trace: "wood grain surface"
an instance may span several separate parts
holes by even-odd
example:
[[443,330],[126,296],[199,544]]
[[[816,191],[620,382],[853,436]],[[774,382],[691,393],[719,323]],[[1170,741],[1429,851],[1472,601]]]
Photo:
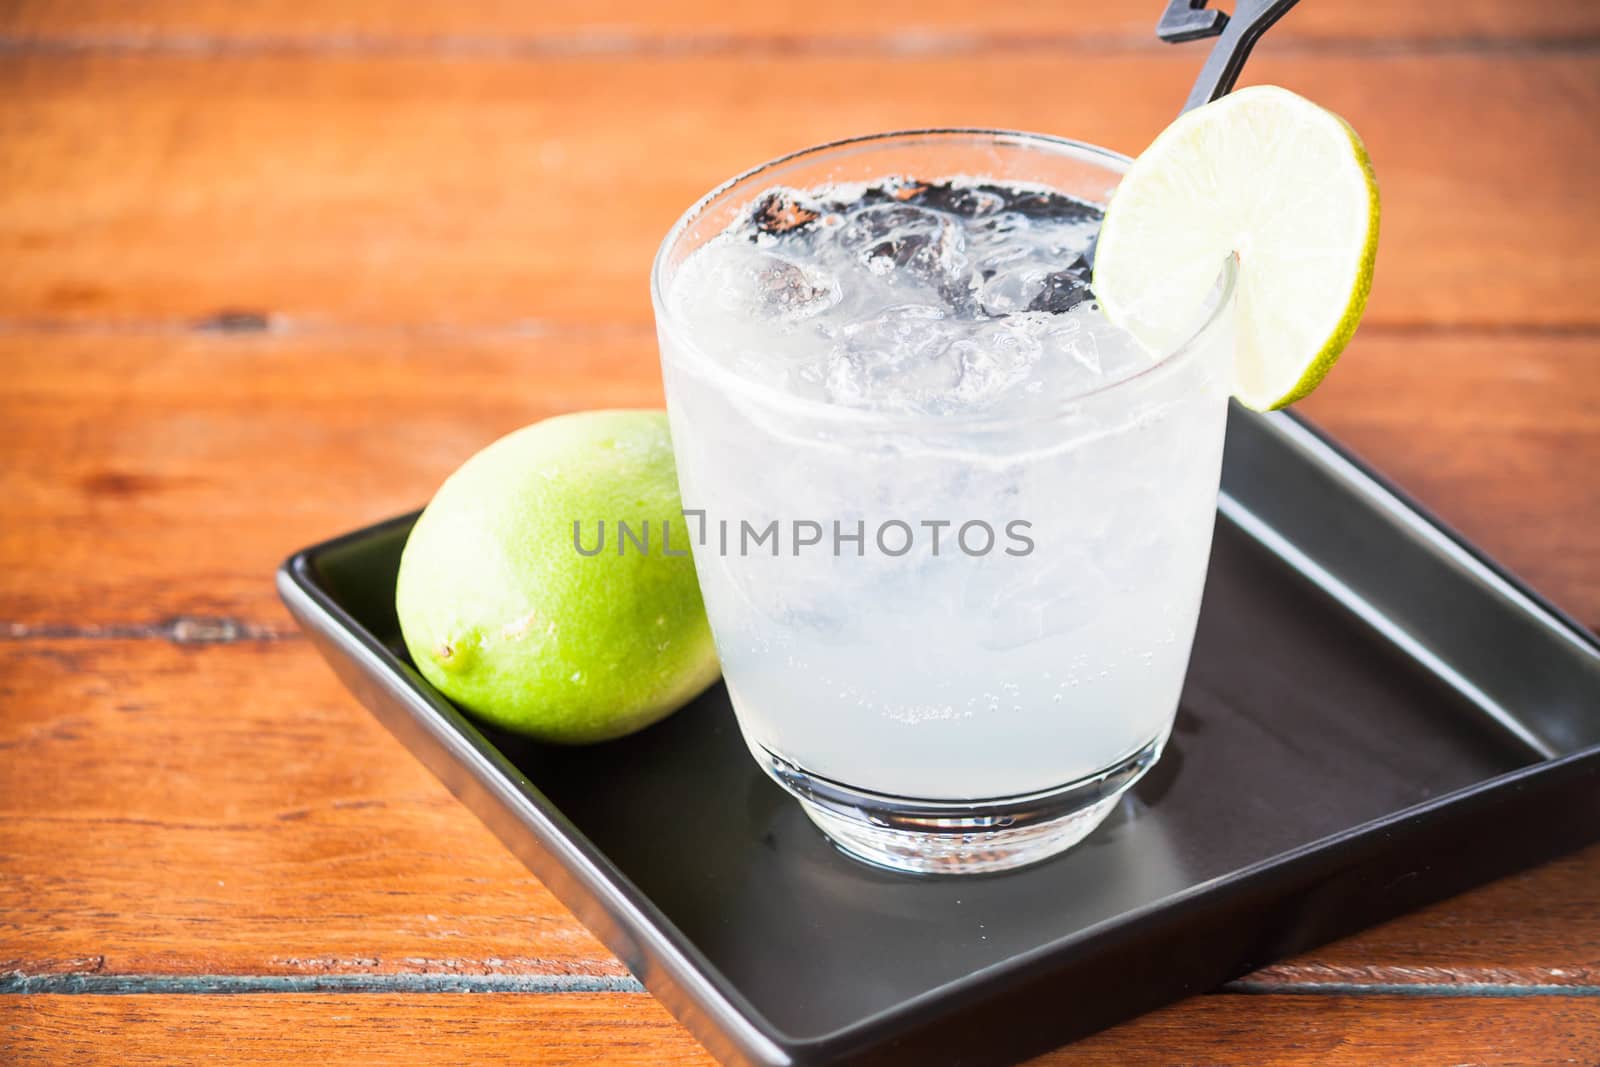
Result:
[[[183,996],[43,996],[0,1000],[0,1034],[11,1028],[18,1067],[44,1067],[62,1062],[143,1067],[170,1064],[179,1048],[203,1063],[288,1064],[347,1059],[384,1067],[470,1062],[570,1067],[600,1063],[631,1067],[711,1067],[713,1061],[654,1001],[643,995],[581,993],[561,995]],[[1210,996],[1191,999],[1033,1060],[1028,1067],[1127,1067],[1131,1064],[1181,1064],[1187,1067],[1369,1067],[1405,1063],[1516,1067],[1600,1063],[1600,1002],[1593,998],[1483,998],[1291,996]]]
[[[652,45],[685,48],[890,48],[913,51],[995,48],[1113,47],[1154,51],[1166,47],[1152,37],[1162,0],[1009,0],[979,4],[955,0],[879,0],[871,5],[844,0],[779,0],[740,4],[695,0],[659,5],[631,0],[595,0],[581,4],[526,3],[515,0],[460,0],[447,4],[397,4],[376,0],[272,0],[245,4],[220,0],[79,0],[69,6],[47,0],[13,0],[4,9],[14,36],[69,47],[190,50],[205,45],[328,51],[402,48],[493,53],[541,44],[569,51],[638,51]],[[1566,47],[1600,33],[1600,11],[1588,0],[1543,0],[1515,5],[1499,0],[1408,0],[1402,3],[1312,1],[1297,9],[1271,32],[1271,43],[1422,48],[1429,44]]]
[[[0,332],[0,363],[10,367],[0,409],[14,463],[0,467],[0,495],[10,503],[0,531],[0,558],[28,563],[0,568],[0,601],[15,636],[160,632],[178,618],[209,619],[243,634],[284,634],[293,628],[265,577],[291,548],[420,506],[453,468],[492,438],[541,417],[581,408],[659,406],[662,395],[653,333],[602,327],[547,331],[299,330],[225,333],[185,330]],[[1600,561],[1590,523],[1600,512],[1600,480],[1590,475],[1600,444],[1600,336],[1413,332],[1365,328],[1329,380],[1304,409],[1584,621],[1600,627]],[[184,538],[180,555],[167,542],[175,532]],[[1418,397],[1433,399],[1419,423]]]
[[[1135,152],[1171,116],[1205,50],[1150,42],[1158,1],[1008,3],[536,4],[467,0],[454,4],[0,1],[0,757],[0,1063],[355,1062],[708,1063],[704,1053],[594,938],[339,687],[274,599],[271,569],[295,547],[419,505],[452,467],[499,433],[559,411],[661,403],[645,275],[657,241],[679,211],[723,176],[796,145],[890,126],[976,124],[1045,129]],[[1385,197],[1384,239],[1369,324],[1305,411],[1592,628],[1600,623],[1600,212],[1592,205],[1600,158],[1600,6],[1581,0],[1367,3],[1307,0],[1267,36],[1246,78],[1288,84],[1349,116],[1372,147]],[[1044,1057],[1045,1064],[1600,1064],[1600,846],[1304,955]]]
[[[290,638],[182,646],[167,640],[34,639],[0,643],[0,744],[9,784],[0,829],[0,883],[8,889],[0,951],[0,990],[123,989],[130,979],[274,976],[346,984],[370,977],[406,976],[486,989],[526,976],[623,978],[627,972],[439,784],[345,694],[304,639]],[[1303,983],[1432,988],[1457,983],[1520,988],[1600,986],[1600,846],[1255,974],[1252,989]]]
[[[0,65],[0,240],[9,268],[0,275],[0,316],[45,323],[214,323],[227,311],[310,327],[650,325],[647,271],[658,242],[680,212],[720,180],[796,146],[882,129],[941,125],[1040,128],[1135,153],[1169,121],[1194,75],[1196,58],[1171,50],[1149,55],[642,56],[452,61],[418,57],[21,54]],[[1353,119],[1370,147],[1384,195],[1382,249],[1367,321],[1379,325],[1589,327],[1600,321],[1600,216],[1593,207],[1594,116],[1600,112],[1600,66],[1591,55],[1560,52],[1333,55],[1275,55],[1264,46],[1247,79],[1286,83]],[[1114,108],[1100,91],[1035,92],[1037,85],[1116,87]]]

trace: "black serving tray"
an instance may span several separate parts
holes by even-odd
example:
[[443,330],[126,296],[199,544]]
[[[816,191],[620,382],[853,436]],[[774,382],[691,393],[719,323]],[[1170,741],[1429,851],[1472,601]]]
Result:
[[1199,632],[1173,739],[1160,763],[1084,844],[1039,866],[994,876],[927,878],[874,870],[838,854],[747,754],[721,685],[669,720],[624,740],[584,749],[546,748],[470,722],[416,674],[401,645],[392,600],[398,558],[414,515],[396,519],[297,553],[277,576],[284,601],[341,678],[621,959],[723,1062],[765,1064],[988,1063],[1014,1061],[1407,910],[1600,838],[1600,643],[1296,418],[1234,411],[1230,419],[1220,515]]

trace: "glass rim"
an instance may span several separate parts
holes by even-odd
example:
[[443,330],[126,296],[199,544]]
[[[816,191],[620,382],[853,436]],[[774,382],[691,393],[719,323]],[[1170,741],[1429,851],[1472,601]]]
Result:
[[944,414],[884,411],[834,404],[797,395],[737,373],[706,353],[696,342],[689,325],[673,313],[664,295],[668,257],[696,218],[732,190],[758,176],[792,162],[846,148],[880,143],[969,138],[1014,143],[1018,146],[1041,148],[1103,166],[1121,176],[1132,162],[1131,157],[1094,144],[1046,134],[999,128],[967,127],[930,127],[857,135],[806,147],[765,161],[722,182],[693,203],[668,230],[652,261],[650,289],[658,333],[671,334],[674,345],[687,346],[715,384],[733,389],[765,405],[815,419],[889,429],[921,428],[962,429],[1000,428],[1046,422],[1071,415],[1080,403],[1143,383],[1171,368],[1202,345],[1234,300],[1237,280],[1238,255],[1227,255],[1206,301],[1210,308],[1193,331],[1139,372],[1066,395],[1048,410],[998,414],[986,411]]

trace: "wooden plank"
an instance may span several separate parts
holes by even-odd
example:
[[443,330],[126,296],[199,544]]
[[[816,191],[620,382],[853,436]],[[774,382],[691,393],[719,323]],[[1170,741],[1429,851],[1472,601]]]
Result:
[[490,995],[227,996],[60,996],[0,997],[0,1052],[9,1052],[17,1067],[65,1064],[169,1065],[175,1063],[286,1064],[325,1060],[380,1065],[531,1063],[546,1067],[576,1067],[599,1063],[630,1067],[711,1066],[712,1059],[654,1000],[643,994],[546,995],[542,996]]
[[518,426],[561,411],[597,407],[660,407],[661,391],[653,339],[639,334],[566,337],[389,335],[343,336],[221,336],[191,335],[0,336],[0,364],[9,368],[0,406],[11,461],[0,466],[0,490],[19,501],[0,530],[0,619],[29,632],[104,632],[104,627],[157,624],[176,616],[226,617],[279,633],[292,629],[271,585],[272,570],[289,551],[339,532],[421,506],[450,471],[483,445]]
[[1297,407],[1475,543],[1594,630],[1600,632],[1600,554],[1594,550],[1594,532],[1600,522],[1600,390],[1600,336],[1438,336],[1397,334],[1359,335],[1321,387]]
[[[0,408],[10,462],[0,465],[0,497],[7,501],[7,520],[0,524],[0,624],[15,634],[124,632],[185,616],[230,618],[243,626],[285,633],[291,628],[268,581],[275,563],[295,548],[421,505],[450,470],[495,437],[541,417],[573,409],[661,404],[654,336],[640,331],[530,335],[451,332],[336,334],[291,331],[285,334],[121,333],[0,334],[0,365],[8,368]],[[1310,413],[1590,626],[1600,627],[1600,568],[1590,533],[1600,522],[1600,484],[1589,474],[1600,460],[1600,336],[1416,336],[1373,331],[1361,334],[1334,374],[1306,406]]]
[[[157,641],[34,640],[0,643],[0,754],[0,883],[8,887],[0,937],[0,974],[25,987],[60,988],[61,976],[84,975],[98,982],[129,976],[402,976],[500,978],[533,975],[621,977],[627,973],[489,833],[347,695],[304,641],[231,642],[197,650]],[[1260,972],[1253,980],[1264,987],[1317,983],[1600,987],[1600,846]]]
[[[683,208],[725,176],[794,147],[876,129],[941,125],[1041,128],[1136,152],[1170,119],[1194,75],[1195,59],[1173,50],[1148,54],[814,55],[482,58],[470,62],[406,57],[15,55],[0,67],[0,262],[0,319],[131,324],[198,320],[239,308],[292,322],[448,325],[650,322],[646,275],[656,244]],[[1384,237],[1369,321],[1391,324],[1600,323],[1600,215],[1592,210],[1592,177],[1599,169],[1600,54],[1540,52],[1499,54],[1262,54],[1250,77],[1289,85],[1347,115],[1369,141],[1385,195]]]
[[306,642],[296,640],[184,649],[157,642],[16,642],[0,644],[0,698],[7,711],[0,723],[0,884],[7,886],[0,938],[0,973],[321,975],[363,973],[623,975],[624,970],[495,839],[343,691]]
[[[197,37],[350,45],[349,39],[428,45],[459,44],[462,38],[572,39],[574,44],[615,50],[659,39],[671,42],[873,39],[925,49],[971,36],[1048,42],[1106,41],[1155,46],[1152,30],[1163,4],[1158,0],[1104,0],[1091,4],[1066,4],[1044,0],[1015,0],[977,5],[956,0],[883,0],[870,6],[841,0],[780,0],[758,4],[720,4],[702,0],[666,5],[628,0],[604,0],[583,4],[529,4],[495,0],[466,0],[446,5],[395,5],[376,0],[280,0],[274,3],[237,4],[221,0],[119,0],[90,0],[67,6],[45,0],[12,0],[3,31],[17,37],[148,44],[152,39]],[[1423,0],[1378,4],[1356,0],[1318,0],[1295,9],[1267,41],[1456,41],[1464,38],[1539,39],[1600,33],[1600,12],[1584,0],[1550,0],[1518,7],[1499,0]]]
[[[236,1064],[296,1064],[332,1058],[385,1066],[517,1062],[553,1067],[601,1062],[620,1065],[707,1065],[714,1061],[659,1006],[642,994],[568,994],[544,996],[486,995],[0,997],[0,1052],[9,1050],[19,1067],[63,1063],[137,1065],[224,1061]],[[1226,1065],[1233,1067],[1362,1067],[1394,1063],[1472,1064],[1476,1067],[1527,1067],[1600,1062],[1600,998],[1263,997],[1211,996],[1194,998],[1030,1061],[1031,1067],[1124,1067],[1128,1064]]]
[[[796,144],[873,127],[957,120],[1059,129],[1133,149],[1167,118],[1199,59],[1148,43],[1149,0],[1100,5],[746,5],[677,22],[643,5],[392,5],[366,0],[49,5],[19,0],[0,12],[0,346],[4,520],[0,531],[0,881],[0,982],[89,974],[143,988],[199,988],[210,974],[247,989],[307,978],[410,993],[243,996],[0,996],[0,1060],[22,1062],[300,1061],[318,1055],[382,1062],[707,1063],[703,1054],[651,999],[634,993],[427,996],[445,978],[472,988],[627,984],[621,966],[343,693],[301,640],[236,640],[287,632],[266,577],[286,548],[414,504],[459,460],[497,433],[559,409],[659,402],[642,280],[654,242],[680,207],[727,172]],[[1600,8],[1571,0],[1516,7],[1496,0],[1376,6],[1318,0],[1275,29],[1252,74],[1298,87],[1348,113],[1373,143],[1389,203],[1375,323],[1310,411],[1587,620],[1600,623],[1600,578],[1586,533],[1597,522],[1596,219],[1589,207],[1600,71],[1592,46]],[[1565,988],[1566,997],[1217,996],[1188,1001],[1040,1063],[1600,1062],[1600,848],[1257,973],[1252,987]],[[1411,336],[1392,327],[1521,323],[1570,330],[1566,335]],[[190,334],[187,322],[258,312],[277,334]],[[1032,93],[1031,86],[1077,84],[1117,91]]]
[[1263,969],[1244,980],[1250,987],[1274,991],[1306,986],[1541,987],[1600,989],[1600,888],[1579,888],[1600,877],[1600,845],[1518,874]]

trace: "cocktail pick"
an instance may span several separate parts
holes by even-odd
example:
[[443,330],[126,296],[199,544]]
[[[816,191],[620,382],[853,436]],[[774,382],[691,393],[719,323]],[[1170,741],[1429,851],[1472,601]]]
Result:
[[1219,98],[1232,90],[1253,47],[1262,34],[1294,5],[1298,0],[1236,0],[1234,14],[1206,8],[1206,0],[1169,0],[1156,31],[1159,38],[1172,44],[1216,36],[1220,39],[1213,48],[1183,108],[1185,112]]

